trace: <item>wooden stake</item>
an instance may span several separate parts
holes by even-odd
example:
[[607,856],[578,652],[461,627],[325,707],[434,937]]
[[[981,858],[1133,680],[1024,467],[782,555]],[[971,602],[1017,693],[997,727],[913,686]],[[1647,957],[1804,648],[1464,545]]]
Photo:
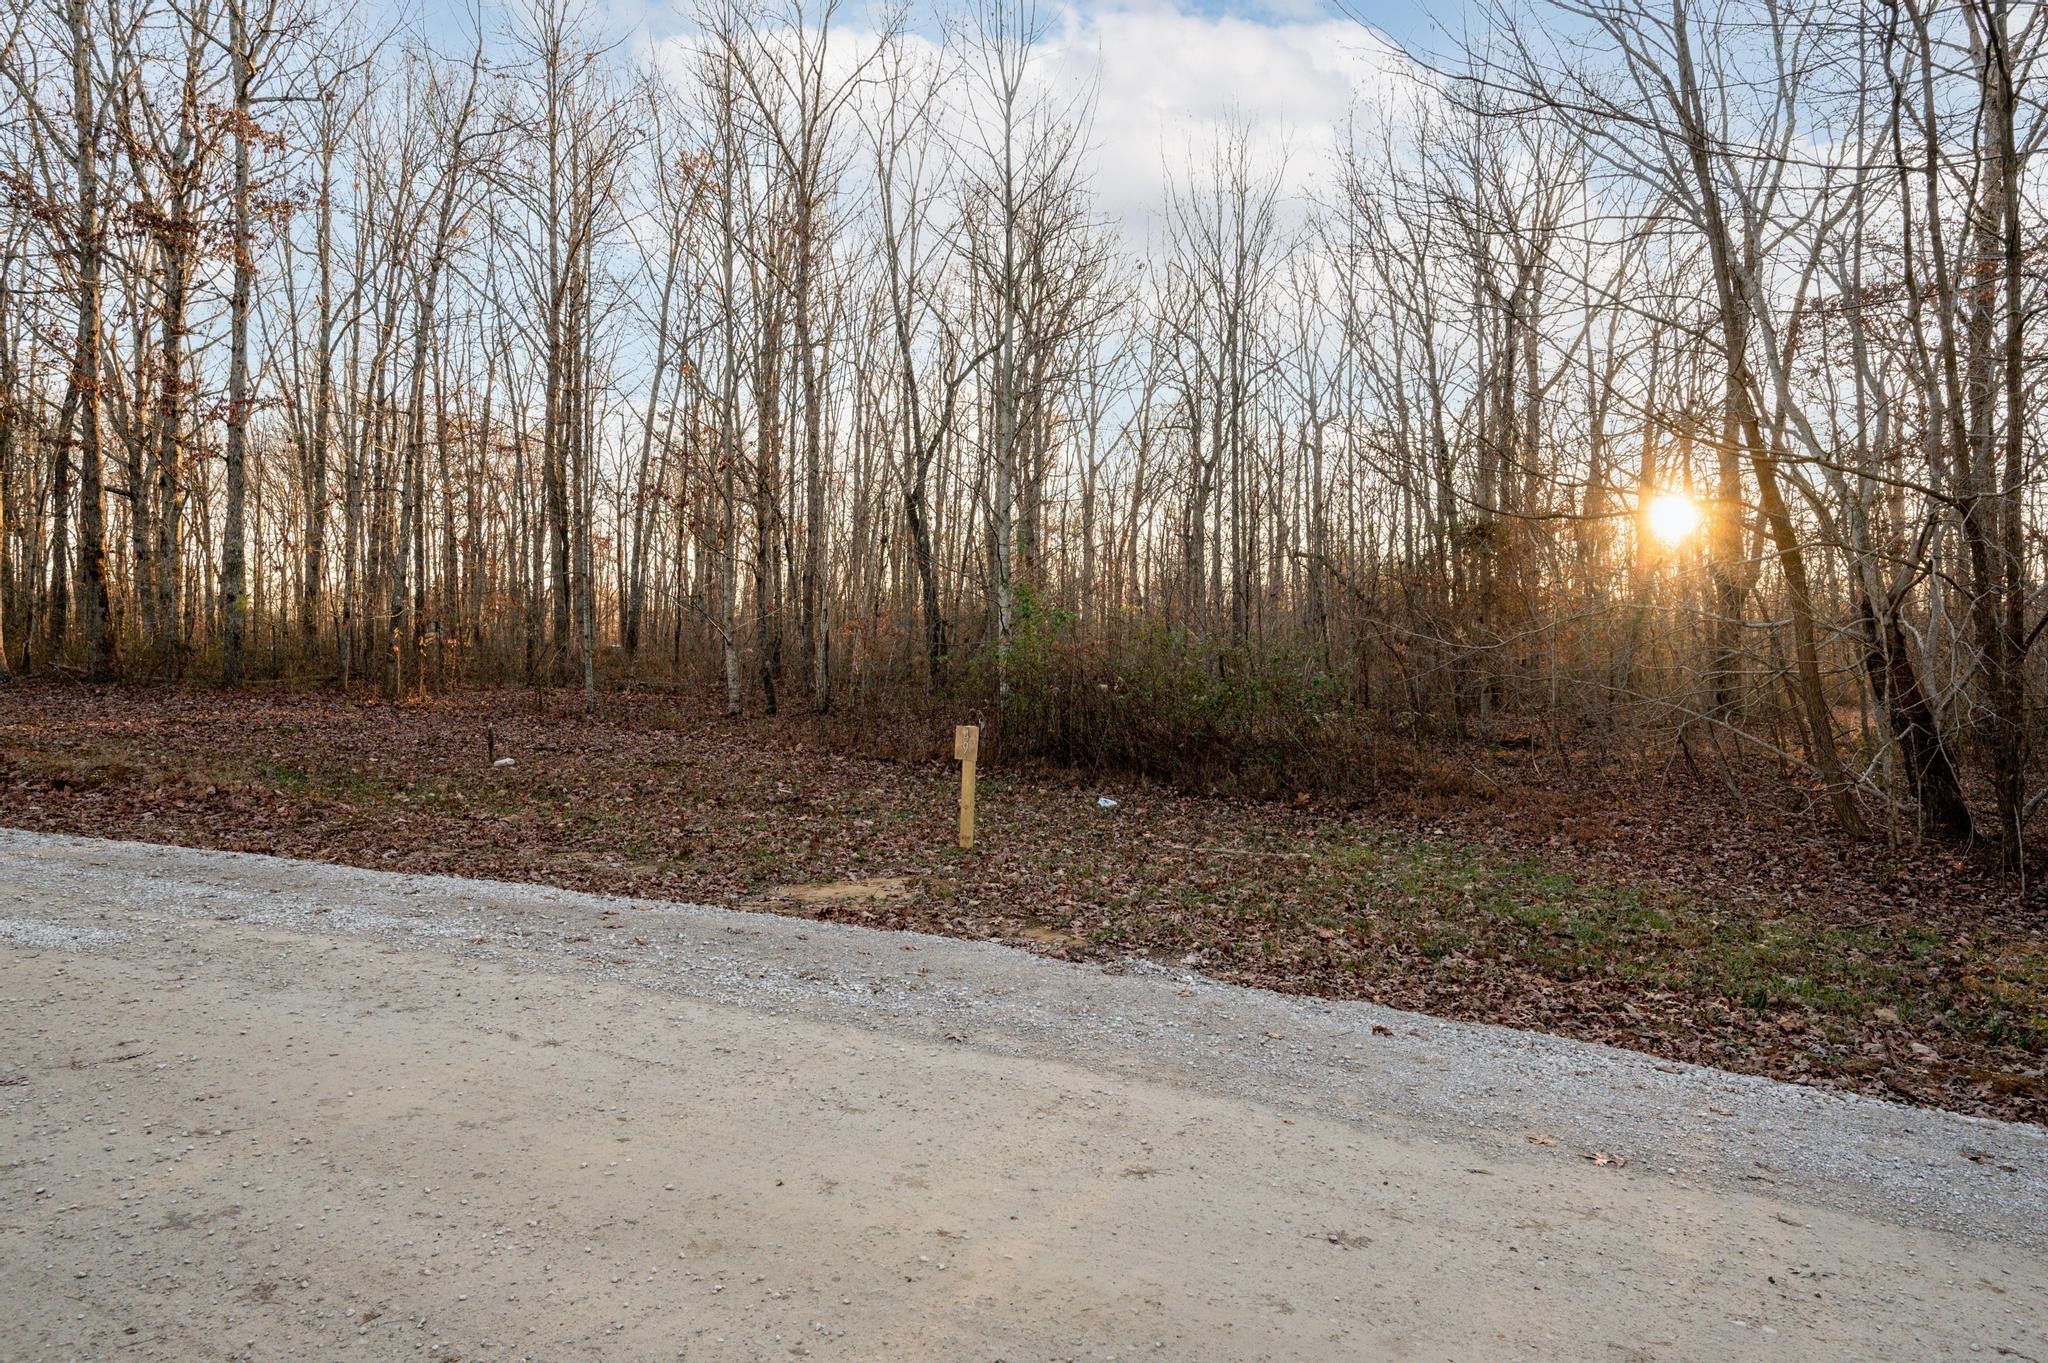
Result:
[[978,725],[962,725],[956,727],[955,742],[955,757],[961,764],[961,784],[959,826],[959,845],[962,850],[971,850],[974,844],[975,822],[975,794],[976,770],[980,729]]

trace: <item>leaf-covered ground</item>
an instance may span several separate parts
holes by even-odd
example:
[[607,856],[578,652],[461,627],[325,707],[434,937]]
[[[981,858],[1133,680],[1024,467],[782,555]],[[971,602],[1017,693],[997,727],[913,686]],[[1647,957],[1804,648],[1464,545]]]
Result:
[[1847,848],[1767,783],[1740,797],[1673,766],[1598,770],[1531,748],[1456,754],[1478,796],[1404,793],[1368,810],[1238,803],[983,767],[978,849],[954,848],[957,769],[949,762],[891,763],[836,751],[828,733],[803,720],[724,720],[684,699],[612,696],[595,719],[524,692],[476,693],[398,707],[335,698],[26,684],[0,688],[0,823],[756,908],[1004,941],[1076,960],[1151,956],[1233,981],[1547,1030],[1666,1056],[1994,1116],[2048,1124],[2048,909],[1951,855],[1876,843]]

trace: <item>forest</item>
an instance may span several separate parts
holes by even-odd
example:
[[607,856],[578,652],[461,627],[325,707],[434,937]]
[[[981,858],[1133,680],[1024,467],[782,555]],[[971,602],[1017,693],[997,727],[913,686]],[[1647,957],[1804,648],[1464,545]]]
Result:
[[1142,233],[1104,209],[1094,91],[1043,59],[1062,16],[1029,0],[970,0],[933,13],[814,0],[695,0],[685,41],[611,42],[574,0],[527,0],[433,34],[376,28],[305,0],[19,0],[0,21],[0,657],[8,676],[336,688],[402,701],[495,686],[686,692],[733,716],[804,712],[884,731],[978,716],[996,752],[1285,798],[1389,778],[1390,753],[1479,742],[1667,758],[1735,786],[1755,772],[1825,813],[1840,839],[1922,841],[2020,870],[2042,800],[2044,202],[2027,173],[2044,136],[2042,7],[2005,0],[1480,0],[1459,34],[1409,51],[1357,24],[1374,64],[1329,155],[1301,165],[1249,123],[1159,149],[1167,187]]

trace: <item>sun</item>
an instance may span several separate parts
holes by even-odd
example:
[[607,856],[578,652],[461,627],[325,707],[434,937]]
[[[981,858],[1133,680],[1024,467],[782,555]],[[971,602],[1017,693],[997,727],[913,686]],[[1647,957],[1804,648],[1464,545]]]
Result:
[[1646,514],[1649,528],[1655,537],[1668,546],[1676,546],[1699,528],[1702,518],[1701,510],[1694,500],[1682,492],[1672,491],[1658,494],[1648,502]]

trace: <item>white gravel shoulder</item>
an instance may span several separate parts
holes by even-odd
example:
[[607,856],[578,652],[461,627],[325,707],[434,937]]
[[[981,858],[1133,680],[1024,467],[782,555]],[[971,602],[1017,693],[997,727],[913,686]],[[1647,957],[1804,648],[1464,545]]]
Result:
[[398,948],[585,976],[801,1019],[958,1043],[993,1054],[1043,1059],[1339,1120],[1382,1135],[1501,1151],[1578,1166],[1590,1151],[1624,1155],[1631,1169],[2016,1246],[2048,1247],[2048,1130],[1914,1108],[1683,1064],[1537,1033],[1443,1020],[1363,1003],[1300,999],[1229,985],[1135,961],[1105,968],[1052,961],[998,945],[498,882],[382,873],[285,859],[0,830],[0,943],[84,953],[216,921],[295,933],[338,934]]

